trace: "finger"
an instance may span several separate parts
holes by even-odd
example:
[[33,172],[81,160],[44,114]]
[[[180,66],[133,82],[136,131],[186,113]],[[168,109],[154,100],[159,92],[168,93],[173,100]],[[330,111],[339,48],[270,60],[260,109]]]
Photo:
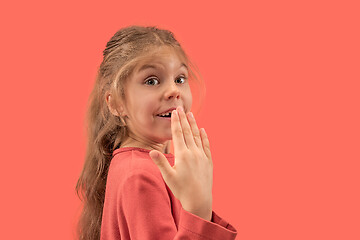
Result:
[[211,161],[211,156],[209,140],[205,131],[204,128],[201,128],[200,133],[201,131],[201,136],[203,149],[205,153],[209,160],[210,159]]
[[177,109],[179,116],[180,121],[183,133],[183,136],[185,140],[185,142],[188,148],[192,148],[196,147],[196,146],[192,132],[191,128],[185,113],[182,107],[178,107]]
[[192,113],[191,112],[187,114],[187,117],[190,124],[191,128],[195,143],[198,146],[196,147],[202,148],[202,142],[199,129],[197,125],[194,117]]
[[150,157],[157,166],[159,169],[162,175],[164,180],[167,181],[172,175],[174,170],[169,163],[166,157],[160,152],[156,150],[153,150],[149,152],[149,155]]
[[181,149],[185,148],[186,146],[184,139],[179,117],[177,113],[177,110],[173,110],[171,116],[171,125],[172,137],[174,148],[175,151]]

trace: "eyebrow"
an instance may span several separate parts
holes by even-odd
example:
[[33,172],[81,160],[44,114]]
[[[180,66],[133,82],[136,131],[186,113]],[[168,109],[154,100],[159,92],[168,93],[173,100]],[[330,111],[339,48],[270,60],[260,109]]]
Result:
[[[139,72],[149,68],[154,68],[154,69],[158,68],[154,65],[148,64],[146,64],[142,66],[138,71]],[[187,69],[188,69],[187,65],[183,63],[182,63],[179,68],[184,67]]]

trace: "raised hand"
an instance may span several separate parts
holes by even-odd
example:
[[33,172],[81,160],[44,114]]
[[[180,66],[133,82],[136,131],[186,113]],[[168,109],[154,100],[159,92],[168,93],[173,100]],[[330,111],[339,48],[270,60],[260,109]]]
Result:
[[210,149],[209,141],[204,129],[199,130],[192,113],[185,114],[181,106],[176,109],[172,111],[171,122],[172,138],[174,146],[175,156],[174,166],[172,168],[165,156],[160,152],[156,150],[152,150],[149,154],[152,159],[159,168],[164,180],[174,195],[181,203],[183,209],[209,221],[211,220],[212,212],[212,195],[213,173],[213,166]]

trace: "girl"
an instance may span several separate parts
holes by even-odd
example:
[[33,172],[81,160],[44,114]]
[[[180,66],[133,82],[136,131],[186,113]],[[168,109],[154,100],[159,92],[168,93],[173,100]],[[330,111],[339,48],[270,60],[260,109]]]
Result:
[[[191,111],[192,97],[188,80],[193,74],[189,66],[189,61],[185,53],[171,32],[153,27],[132,26],[119,30],[107,43],[94,88],[90,97],[90,106],[88,112],[88,141],[85,165],[76,186],[76,191],[85,204],[77,227],[80,240],[122,240],[135,239],[140,240],[203,239],[235,239],[237,230],[212,210],[212,187],[213,169],[209,141],[204,129],[199,130]],[[171,139],[173,142],[174,154],[169,152]]]

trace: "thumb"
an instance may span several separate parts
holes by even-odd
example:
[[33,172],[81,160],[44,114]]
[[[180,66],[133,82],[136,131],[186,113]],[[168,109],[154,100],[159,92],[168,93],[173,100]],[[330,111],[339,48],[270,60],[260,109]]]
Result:
[[160,152],[156,150],[153,150],[149,152],[149,156],[158,167],[165,181],[166,181],[168,177],[169,177],[173,170],[168,161],[166,157]]

